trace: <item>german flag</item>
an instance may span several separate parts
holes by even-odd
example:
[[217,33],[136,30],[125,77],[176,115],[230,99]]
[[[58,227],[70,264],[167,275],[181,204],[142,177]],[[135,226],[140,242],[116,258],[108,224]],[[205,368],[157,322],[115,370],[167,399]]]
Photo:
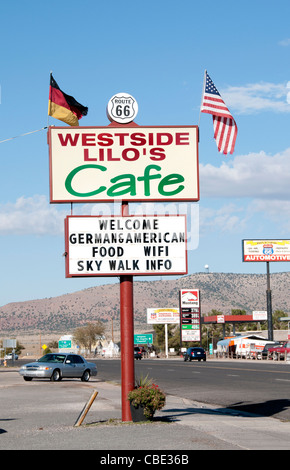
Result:
[[72,96],[68,95],[61,90],[51,74],[50,75],[49,100],[48,107],[48,115],[60,120],[72,126],[78,126],[79,124],[78,120],[83,116],[87,115],[88,109],[76,101]]

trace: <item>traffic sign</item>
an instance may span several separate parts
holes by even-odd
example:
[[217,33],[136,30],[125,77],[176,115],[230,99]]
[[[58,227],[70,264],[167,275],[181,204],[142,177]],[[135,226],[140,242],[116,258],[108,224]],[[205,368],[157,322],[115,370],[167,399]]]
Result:
[[58,343],[58,348],[61,349],[70,349],[72,345],[72,344],[71,340],[60,340]]
[[134,344],[152,344],[153,342],[153,334],[135,334],[134,337]]

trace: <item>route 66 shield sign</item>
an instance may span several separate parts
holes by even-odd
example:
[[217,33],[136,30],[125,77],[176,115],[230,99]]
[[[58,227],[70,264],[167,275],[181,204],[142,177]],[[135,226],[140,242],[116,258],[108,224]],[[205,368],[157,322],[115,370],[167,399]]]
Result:
[[118,93],[111,98],[108,103],[107,108],[107,114],[110,121],[114,121],[122,124],[126,124],[134,120],[137,115],[138,109],[138,105],[134,97],[126,93]]

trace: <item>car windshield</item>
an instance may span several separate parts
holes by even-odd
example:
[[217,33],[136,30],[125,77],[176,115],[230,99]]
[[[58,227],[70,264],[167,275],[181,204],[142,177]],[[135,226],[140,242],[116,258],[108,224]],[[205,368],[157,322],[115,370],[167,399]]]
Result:
[[57,354],[47,354],[42,357],[38,359],[38,362],[42,362],[59,363],[63,363],[66,357],[65,355]]

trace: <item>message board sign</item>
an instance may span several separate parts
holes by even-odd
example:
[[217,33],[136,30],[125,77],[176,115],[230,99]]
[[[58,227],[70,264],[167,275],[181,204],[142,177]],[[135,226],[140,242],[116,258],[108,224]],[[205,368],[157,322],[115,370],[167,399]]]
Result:
[[248,240],[242,240],[242,256],[244,262],[253,262],[286,261],[290,261],[290,239],[283,240],[273,239],[256,239],[252,240],[246,239]]
[[65,220],[66,266],[66,277],[96,276],[141,275],[187,274],[186,225],[186,219],[185,215],[177,216],[131,216],[67,216]]
[[143,127],[129,124],[124,126],[90,127],[49,127],[48,137],[50,160],[50,202],[55,203],[132,201],[199,201],[198,152],[198,126]]

